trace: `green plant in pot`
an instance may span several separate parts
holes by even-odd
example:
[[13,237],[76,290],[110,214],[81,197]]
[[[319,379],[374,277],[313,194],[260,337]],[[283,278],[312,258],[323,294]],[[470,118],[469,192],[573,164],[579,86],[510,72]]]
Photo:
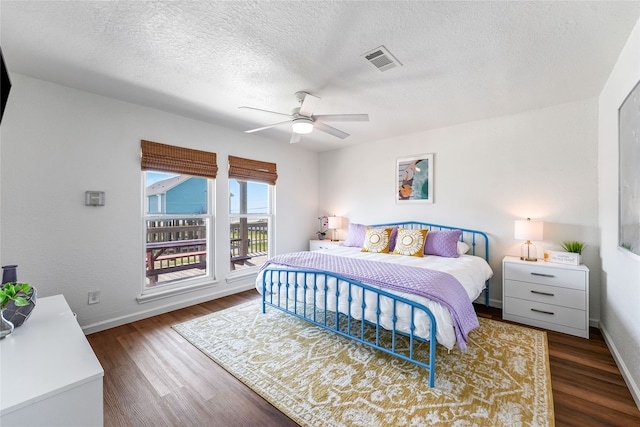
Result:
[[14,327],[19,326],[26,320],[35,306],[35,289],[27,283],[7,283],[0,287],[0,322],[1,326],[0,333],[0,340],[13,332]]
[[564,241],[561,245],[562,249],[568,252],[574,253],[581,254],[585,246],[584,242],[576,241]]

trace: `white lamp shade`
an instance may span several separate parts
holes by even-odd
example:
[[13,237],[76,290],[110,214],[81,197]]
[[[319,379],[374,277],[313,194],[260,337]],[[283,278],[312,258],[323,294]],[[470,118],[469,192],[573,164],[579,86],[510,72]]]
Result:
[[514,235],[515,239],[524,240],[532,240],[539,241],[543,239],[543,221],[533,221],[530,219],[525,220],[515,220],[515,231]]
[[292,121],[292,129],[294,133],[301,134],[307,134],[312,132],[313,128],[313,121],[310,119],[303,118],[299,118]]
[[331,229],[338,229],[342,228],[342,218],[337,216],[330,216],[332,217],[328,217],[328,228]]

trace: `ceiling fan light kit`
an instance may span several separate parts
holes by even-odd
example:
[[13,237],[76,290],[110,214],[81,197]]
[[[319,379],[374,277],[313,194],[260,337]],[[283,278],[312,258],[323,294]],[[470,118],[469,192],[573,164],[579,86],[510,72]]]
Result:
[[292,119],[289,120],[245,131],[245,133],[252,133],[264,130],[286,123],[290,123],[292,130],[291,143],[296,143],[300,141],[300,134],[308,134],[312,132],[314,128],[334,136],[341,139],[345,139],[349,134],[326,124],[327,121],[340,121],[344,122],[349,121],[369,121],[368,114],[342,114],[322,115],[314,116],[313,113],[320,99],[320,98],[303,91],[295,92],[296,98],[301,105],[293,109],[291,114],[288,114],[245,106],[238,107],[248,109],[274,114],[287,116]]
[[298,118],[293,120],[291,126],[294,133],[301,134],[308,134],[312,132],[313,128],[313,120],[306,118]]

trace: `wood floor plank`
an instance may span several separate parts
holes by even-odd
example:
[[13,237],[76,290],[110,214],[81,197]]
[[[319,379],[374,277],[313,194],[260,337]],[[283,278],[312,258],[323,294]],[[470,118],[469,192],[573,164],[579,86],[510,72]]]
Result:
[[[247,291],[86,336],[105,371],[104,388],[105,427],[155,426],[240,426],[295,426],[295,423],[185,340],[170,326],[258,298],[257,291]],[[640,426],[640,414],[600,332],[592,327],[589,340],[547,330],[551,377],[553,392],[556,426]],[[489,307],[475,306],[479,316],[502,321],[501,310]]]

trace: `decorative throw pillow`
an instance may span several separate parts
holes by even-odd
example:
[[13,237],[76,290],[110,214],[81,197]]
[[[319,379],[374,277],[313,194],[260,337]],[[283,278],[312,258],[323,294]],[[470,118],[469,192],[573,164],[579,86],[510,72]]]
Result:
[[362,224],[350,223],[348,227],[348,233],[346,239],[341,246],[356,247],[363,247],[366,233],[366,226]]
[[396,254],[419,257],[423,257],[425,244],[427,239],[428,233],[428,229],[418,230],[399,228],[397,233],[397,237],[394,252]]
[[398,231],[398,227],[396,226],[395,225],[392,229],[391,236],[390,234],[389,252],[393,252],[395,247],[397,236]]
[[458,255],[462,255],[467,253],[470,249],[470,246],[464,242],[460,241],[457,242],[457,247]]
[[424,250],[424,254],[429,255],[435,255],[445,257],[450,257],[454,258],[458,257],[457,243],[462,235],[462,230],[433,230],[428,233]]
[[390,236],[393,228],[373,228],[367,227],[363,246],[361,250],[363,252],[388,253],[389,251]]

